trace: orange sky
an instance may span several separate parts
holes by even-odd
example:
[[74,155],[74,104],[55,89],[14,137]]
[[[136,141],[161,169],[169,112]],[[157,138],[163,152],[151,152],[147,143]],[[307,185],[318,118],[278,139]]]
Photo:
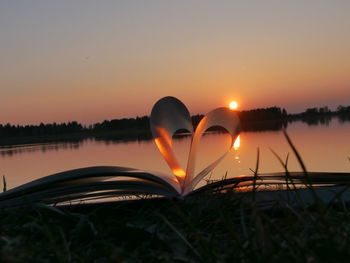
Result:
[[136,2],[130,1],[64,1],[49,2],[39,1],[8,1],[0,3],[0,29],[2,36],[0,47],[0,123],[27,124],[32,123],[76,120],[86,124],[107,119],[148,115],[154,102],[164,96],[173,95],[184,101],[192,113],[204,113],[216,107],[227,105],[231,99],[237,100],[243,109],[273,106],[285,107],[289,112],[304,111],[307,107],[327,105],[334,109],[341,104],[350,106],[350,1],[306,1],[155,1]]

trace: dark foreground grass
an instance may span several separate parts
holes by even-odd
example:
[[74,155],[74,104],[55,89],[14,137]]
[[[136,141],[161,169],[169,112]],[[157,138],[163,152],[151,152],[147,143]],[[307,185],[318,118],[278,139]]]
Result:
[[31,210],[14,210],[0,213],[0,262],[335,262],[350,261],[350,211],[347,206],[330,207],[326,206],[308,207],[301,209],[295,209],[287,206],[274,210],[261,211],[253,204],[247,204],[234,194],[201,196],[184,201],[168,200],[144,200],[133,203],[114,204],[102,206],[59,209],[41,205],[36,206]]

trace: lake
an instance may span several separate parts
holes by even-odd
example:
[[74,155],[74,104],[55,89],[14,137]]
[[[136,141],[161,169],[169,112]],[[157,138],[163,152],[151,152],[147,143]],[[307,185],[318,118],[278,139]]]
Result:
[[[97,141],[92,139],[76,143],[58,143],[27,145],[20,145],[13,147],[0,147],[0,175],[5,175],[8,189],[41,177],[66,170],[84,167],[109,165],[114,166],[123,166],[161,172],[170,173],[169,169],[159,153],[153,141]],[[294,122],[288,125],[287,131],[293,142],[300,153],[308,170],[313,171],[344,172],[350,172],[350,122],[340,122],[336,119],[332,119],[328,125],[311,125],[301,122]],[[260,148],[259,172],[265,173],[283,171],[282,167],[270,149],[272,149],[284,159],[290,153],[288,165],[291,171],[302,171],[281,131],[265,131],[263,132],[243,132],[240,136],[241,143],[239,149],[233,149],[213,172],[210,176],[212,180],[241,175],[251,175],[256,166],[257,154],[257,149]],[[202,139],[197,160],[196,171],[200,171],[222,154],[229,141],[229,135],[220,133],[207,133]],[[174,138],[175,152],[185,169],[189,147],[190,137]]]

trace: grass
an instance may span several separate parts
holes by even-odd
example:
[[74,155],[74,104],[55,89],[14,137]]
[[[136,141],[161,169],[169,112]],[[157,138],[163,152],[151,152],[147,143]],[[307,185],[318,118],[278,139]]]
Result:
[[350,255],[350,208],[345,206],[322,209],[310,206],[299,210],[286,206],[277,210],[261,211],[252,204],[246,204],[235,194],[223,195],[199,196],[185,201],[165,200],[148,200],[141,203],[128,203],[92,208],[59,209],[39,204],[29,211],[17,210],[0,214],[0,262],[7,262],[282,262],[322,262],[347,261]]

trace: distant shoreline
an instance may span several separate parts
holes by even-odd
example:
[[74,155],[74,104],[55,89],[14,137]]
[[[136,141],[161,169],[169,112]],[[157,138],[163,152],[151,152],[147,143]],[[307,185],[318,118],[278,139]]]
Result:
[[[127,119],[106,120],[87,127],[76,122],[72,122],[59,124],[48,124],[17,126],[8,124],[4,125],[0,125],[0,147],[29,144],[60,142],[80,142],[87,139],[93,139],[99,141],[123,141],[148,140],[152,138],[149,125],[149,116],[139,117]],[[311,108],[300,114],[289,114],[283,109],[275,107],[238,112],[241,120],[241,125],[242,131],[278,131],[288,127],[288,124],[297,121],[303,122],[309,125],[328,125],[333,118],[338,118],[339,122],[346,122],[350,121],[350,106],[346,107],[338,107],[338,111],[332,112],[326,107],[320,108]],[[194,115],[192,118],[193,125],[196,126],[204,115]]]

